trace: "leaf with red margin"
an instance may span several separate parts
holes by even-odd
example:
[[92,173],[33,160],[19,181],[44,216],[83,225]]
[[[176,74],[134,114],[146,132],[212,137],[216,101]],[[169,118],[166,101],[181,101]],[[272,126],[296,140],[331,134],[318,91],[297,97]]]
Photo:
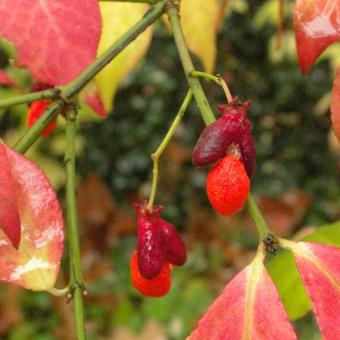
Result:
[[310,69],[314,62],[327,47],[336,41],[340,40],[340,0],[297,0],[293,16],[295,33],[299,64],[303,74],[307,73]]
[[294,253],[297,266],[312,302],[313,309],[316,316],[317,322],[322,333],[323,339],[328,340],[340,339],[340,248],[314,243],[300,242],[291,247]]
[[[4,144],[0,143],[0,147],[1,153],[6,155],[6,159],[2,156],[0,167],[10,169],[16,186],[16,192],[17,208],[19,213],[21,225],[21,240],[18,250],[13,247],[4,233],[0,229],[0,280],[25,287],[34,290],[46,290],[50,288],[54,285],[59,270],[60,260],[62,255],[64,234],[63,231],[63,220],[61,210],[54,191],[50,183],[46,177],[36,165],[28,159],[12,150]],[[2,198],[0,205],[3,208],[4,201]],[[6,160],[6,164],[2,163]]]
[[288,321],[287,315],[279,299],[279,295],[264,266],[261,259],[255,259],[251,264],[233,278],[231,282],[227,285],[222,293],[209,308],[207,312],[199,322],[198,326],[187,339],[188,340],[228,339],[228,340],[251,339],[281,340],[292,339],[297,339],[294,330]]
[[82,72],[96,57],[96,53],[99,42],[101,29],[101,17],[97,0],[72,0],[38,0],[2,0],[0,4],[0,35],[13,43],[17,50],[18,60],[18,65],[29,69],[33,77],[52,85],[60,85],[68,83]]
[[0,203],[1,201],[0,210],[0,227],[6,235],[11,242],[14,247],[18,248],[20,242],[21,232],[21,226],[19,213],[18,206],[18,186],[13,176],[6,151],[0,141]]
[[335,134],[339,141],[340,141],[340,68],[338,68],[337,71],[333,84],[332,94],[331,101],[331,117],[333,129]]

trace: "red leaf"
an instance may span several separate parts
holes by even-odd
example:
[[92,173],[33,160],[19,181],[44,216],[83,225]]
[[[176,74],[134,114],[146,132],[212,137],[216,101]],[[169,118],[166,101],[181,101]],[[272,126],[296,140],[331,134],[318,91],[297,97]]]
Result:
[[[0,168],[2,172],[6,169],[11,172],[15,187],[14,191],[16,200],[15,204],[20,217],[21,227],[21,241],[18,250],[12,247],[7,238],[0,230],[0,279],[33,290],[46,290],[54,285],[58,271],[63,248],[63,221],[61,211],[54,191],[46,177],[36,165],[26,158],[12,150],[4,144],[0,143],[1,156],[0,161]],[[8,208],[2,196],[1,198],[0,210]],[[9,191],[3,190],[1,194],[11,195]],[[3,185],[9,185],[1,182],[1,191]]]
[[336,41],[340,40],[340,0],[297,0],[293,16],[299,64],[303,74],[307,73],[315,61],[327,47]]
[[96,113],[101,118],[106,118],[107,114],[101,97],[99,92],[98,87],[94,81],[91,81],[90,83],[86,85],[84,89],[80,92],[79,99],[82,101]]
[[99,117],[104,118],[108,115],[107,114],[105,110],[104,105],[101,99],[100,95],[98,91],[96,91],[87,96],[84,101],[94,112],[98,114]]
[[311,298],[313,307],[320,330],[323,335],[323,339],[328,340],[340,339],[340,248],[315,243],[299,242],[292,249],[295,255],[296,262],[303,281]]
[[17,248],[20,242],[21,230],[20,220],[18,208],[17,194],[19,189],[17,184],[13,176],[10,166],[6,150],[2,143],[0,141],[0,203],[1,201],[0,210],[0,227],[8,237],[14,247]]
[[66,84],[82,72],[96,57],[96,53],[100,37],[101,21],[98,0],[52,0],[23,0],[19,1],[3,0],[0,6],[0,35],[12,42],[17,49],[19,66],[27,67],[35,78],[52,85]]
[[339,141],[340,141],[340,68],[338,68],[337,71],[333,84],[331,103],[331,118],[334,132]]
[[274,340],[296,339],[295,333],[291,325],[289,324],[287,315],[279,299],[279,296],[275,287],[263,265],[262,260],[256,260],[233,278],[215,302],[211,305],[206,313],[200,321],[197,328],[187,339],[190,340],[226,339],[230,340],[249,339],[259,339]]

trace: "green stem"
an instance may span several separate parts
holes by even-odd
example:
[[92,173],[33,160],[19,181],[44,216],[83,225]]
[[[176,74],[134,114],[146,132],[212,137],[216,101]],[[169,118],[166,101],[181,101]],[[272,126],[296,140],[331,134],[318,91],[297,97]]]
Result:
[[61,109],[73,96],[77,95],[82,88],[115,57],[134,40],[148,27],[160,17],[163,13],[168,0],[161,0],[153,9],[146,13],[144,17],[133,26],[124,34],[107,50],[100,56],[79,76],[69,84],[62,88],[59,95],[60,99],[47,108],[42,116],[37,121],[22,137],[13,148],[22,153],[26,152],[29,147],[39,138],[40,134],[52,120],[56,118]]
[[180,123],[189,104],[192,98],[192,91],[190,88],[172,124],[162,142],[158,148],[151,156],[153,163],[153,171],[152,184],[151,191],[148,204],[148,209],[151,210],[154,203],[156,193],[157,189],[158,177],[158,162],[161,155],[165,149],[174,134],[175,130]]
[[86,338],[85,334],[84,319],[83,298],[84,282],[82,272],[78,224],[77,206],[76,201],[75,156],[76,119],[77,114],[76,110],[71,110],[66,115],[66,148],[65,153],[66,175],[66,196],[67,218],[70,266],[70,286],[73,296],[75,316],[77,334],[77,338],[82,340]]
[[262,242],[268,235],[272,234],[261,213],[253,198],[251,193],[249,193],[248,199],[247,204],[248,202],[248,211],[252,218],[255,223],[259,237],[259,242]]
[[229,88],[227,84],[224,79],[220,75],[216,76],[206,72],[198,71],[192,71],[190,74],[190,76],[197,77],[203,77],[207,79],[211,80],[215,82],[223,88],[224,92],[228,102],[229,103],[233,101],[233,97]]
[[60,91],[60,90],[56,88],[46,90],[23,95],[15,96],[7,99],[1,100],[0,101],[0,109],[11,106],[36,101],[50,99],[54,99],[58,98]]
[[24,135],[20,138],[14,146],[14,148],[17,152],[24,153],[28,150],[33,143],[39,138],[41,133],[48,125],[52,120],[57,118],[57,116],[61,109],[65,104],[63,100],[58,100],[53,103],[45,110],[43,114],[36,122],[32,127],[28,129]]
[[169,17],[170,22],[172,27],[174,37],[177,48],[187,80],[202,116],[205,123],[209,124],[215,120],[214,114],[209,104],[206,96],[203,90],[199,80],[195,77],[190,76],[191,72],[195,71],[185,40],[183,33],[178,10],[177,6],[172,2],[170,1],[167,6],[166,11]]

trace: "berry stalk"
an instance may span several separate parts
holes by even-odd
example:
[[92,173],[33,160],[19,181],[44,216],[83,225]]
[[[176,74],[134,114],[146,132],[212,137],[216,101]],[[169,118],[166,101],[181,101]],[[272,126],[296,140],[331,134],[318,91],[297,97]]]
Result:
[[222,87],[223,89],[228,103],[230,103],[233,101],[233,97],[229,88],[227,84],[223,78],[219,75],[213,75],[206,72],[198,71],[192,71],[190,74],[191,77],[202,77],[213,81]]
[[175,118],[166,135],[158,148],[151,156],[153,163],[153,167],[152,184],[151,191],[148,203],[148,210],[151,210],[154,203],[156,193],[157,189],[158,177],[158,162],[161,155],[165,149],[172,137],[177,127],[180,123],[189,104],[192,98],[192,91],[193,90],[189,89],[185,98]]

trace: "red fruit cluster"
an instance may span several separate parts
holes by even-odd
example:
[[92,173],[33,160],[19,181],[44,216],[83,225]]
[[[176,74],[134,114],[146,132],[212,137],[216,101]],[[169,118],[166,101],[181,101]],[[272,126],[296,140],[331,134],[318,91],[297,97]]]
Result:
[[[47,100],[40,100],[42,101],[37,101],[32,103],[30,106],[28,113],[27,121],[28,127],[32,127],[36,121],[40,118],[44,111],[51,103],[51,101]],[[55,128],[57,124],[57,119],[53,119],[46,128],[42,131],[41,136],[46,136],[52,132]]]
[[[186,261],[186,250],[184,244],[173,225],[161,218],[160,215],[162,208],[161,206],[155,206],[149,210],[146,202],[134,205],[137,212],[138,236],[136,258],[132,257],[131,264],[131,271],[132,281],[135,287],[142,293],[149,296],[161,296],[159,286],[160,282],[164,282],[163,296],[167,292],[170,286],[170,275],[169,264],[174,265],[183,265]],[[142,288],[149,283],[148,290]],[[135,260],[137,264],[137,270],[133,263]],[[156,286],[154,293],[152,287]],[[141,278],[145,279],[142,282]]]
[[239,211],[246,201],[250,188],[250,178],[254,172],[255,164],[255,149],[253,139],[250,132],[251,124],[246,115],[251,104],[249,101],[242,103],[236,98],[232,102],[226,105],[219,105],[218,108],[221,112],[222,116],[204,129],[193,151],[192,159],[194,166],[199,168],[216,163],[209,173],[207,179],[206,187],[209,200],[216,211],[223,215],[231,215]]
[[233,156],[226,156],[213,167],[208,174],[206,184],[207,195],[211,204],[217,212],[223,215],[231,215],[237,213],[243,206],[248,196],[250,188],[250,180],[241,161]]

